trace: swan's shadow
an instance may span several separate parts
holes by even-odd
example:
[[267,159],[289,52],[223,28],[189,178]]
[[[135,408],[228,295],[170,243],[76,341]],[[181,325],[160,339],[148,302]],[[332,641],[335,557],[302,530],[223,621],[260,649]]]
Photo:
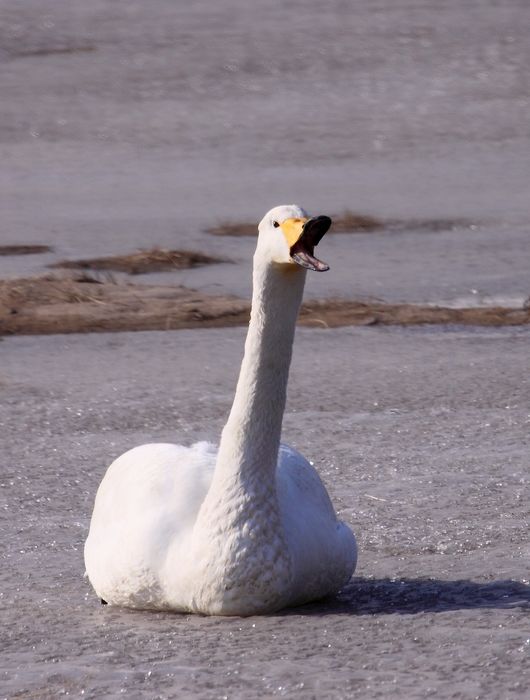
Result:
[[337,596],[291,609],[287,614],[318,615],[343,614],[357,615],[394,614],[415,614],[424,612],[435,613],[459,610],[488,609],[530,609],[530,586],[524,583],[512,580],[501,580],[483,583],[466,580],[412,579],[366,579],[358,577],[353,579]]

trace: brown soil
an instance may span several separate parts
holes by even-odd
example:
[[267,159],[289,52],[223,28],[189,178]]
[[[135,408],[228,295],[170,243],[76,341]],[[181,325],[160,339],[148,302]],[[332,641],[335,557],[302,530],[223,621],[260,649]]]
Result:
[[248,313],[248,305],[245,301],[223,297],[210,297],[182,287],[172,286],[141,286],[104,282],[86,277],[82,280],[51,278],[31,278],[0,281],[0,334],[37,334],[190,328],[201,326],[224,326],[244,323]]
[[468,229],[473,230],[478,228],[478,223],[472,220],[464,219],[396,219],[385,221],[383,227],[385,230],[404,232],[418,231],[427,232],[440,232],[458,229]]
[[[249,303],[245,300],[228,296],[210,296],[183,287],[169,286],[141,286],[104,282],[88,277],[73,279],[47,277],[0,281],[0,335],[15,334],[43,334],[112,331],[159,330],[204,327],[224,327],[247,324],[249,315]],[[522,325],[530,323],[530,309],[488,308],[455,309],[407,304],[386,304],[382,302],[334,300],[305,302],[300,315],[300,323],[305,326],[322,327],[381,324],[386,325],[451,324],[490,326]]]
[[321,300],[304,303],[299,319],[303,325],[336,327],[352,325],[419,325],[436,324],[445,325],[450,324],[484,326],[509,326],[530,324],[530,309],[498,307],[453,308],[401,303],[392,304],[376,301]]
[[[434,232],[450,230],[457,228],[473,228],[477,225],[472,221],[465,219],[390,219],[384,220],[368,215],[345,210],[342,215],[331,216],[333,223],[329,233],[361,233],[381,231],[421,231]],[[257,227],[255,223],[245,222],[234,222],[226,221],[206,230],[209,234],[220,236],[257,236]]]
[[51,252],[52,248],[46,245],[26,245],[14,244],[12,245],[4,245],[0,246],[0,256],[10,256],[34,254],[39,254]]
[[37,48],[26,50],[15,50],[9,52],[12,58],[42,57],[66,54],[73,54],[91,52],[95,51],[97,47],[90,45],[81,45],[77,46],[61,46]]
[[131,254],[81,260],[68,260],[60,261],[49,266],[55,268],[86,270],[104,270],[124,272],[133,275],[175,269],[187,269],[199,266],[223,262],[229,262],[225,259],[213,257],[199,252],[190,251],[168,250],[155,248],[150,250],[136,252]]
[[331,231],[336,233],[351,232],[367,232],[381,230],[385,225],[384,221],[369,215],[353,212],[349,210],[345,210],[342,214],[331,218],[333,222]]
[[224,221],[226,222],[221,222],[216,226],[206,229],[206,232],[212,235],[221,236],[232,236],[236,237],[257,236],[257,226],[255,222],[236,222]]

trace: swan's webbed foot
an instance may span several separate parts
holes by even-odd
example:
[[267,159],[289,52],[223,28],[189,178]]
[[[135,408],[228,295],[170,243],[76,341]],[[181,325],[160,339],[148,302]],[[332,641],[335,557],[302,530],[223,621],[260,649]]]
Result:
[[106,601],[102,598],[100,598],[100,601],[101,605],[108,605],[107,601]]

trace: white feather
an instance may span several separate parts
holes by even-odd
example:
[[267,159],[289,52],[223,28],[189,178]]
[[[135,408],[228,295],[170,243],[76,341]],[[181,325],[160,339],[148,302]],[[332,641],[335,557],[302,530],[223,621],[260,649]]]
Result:
[[232,409],[218,449],[204,442],[187,447],[168,444],[146,444],[126,452],[110,465],[97,493],[88,539],[85,546],[85,562],[89,578],[98,595],[110,604],[141,608],[164,609],[212,614],[245,615],[270,612],[289,605],[298,604],[334,593],[350,579],[356,565],[356,544],[352,531],[338,519],[318,473],[298,451],[279,443],[294,330],[306,273],[289,261],[289,248],[275,222],[306,215],[298,206],[276,207],[263,218],[254,263],[254,288],[251,319],[242,366]]

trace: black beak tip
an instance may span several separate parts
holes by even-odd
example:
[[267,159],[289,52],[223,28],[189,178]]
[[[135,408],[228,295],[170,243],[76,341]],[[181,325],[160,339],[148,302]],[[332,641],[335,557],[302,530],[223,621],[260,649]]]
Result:
[[317,217],[316,218],[316,219],[321,227],[325,228],[326,231],[330,228],[332,223],[332,219],[329,216],[325,215],[321,215]]
[[318,216],[310,219],[304,224],[302,237],[305,235],[309,240],[310,238],[312,244],[316,246],[331,226],[332,222],[331,217],[324,215]]

